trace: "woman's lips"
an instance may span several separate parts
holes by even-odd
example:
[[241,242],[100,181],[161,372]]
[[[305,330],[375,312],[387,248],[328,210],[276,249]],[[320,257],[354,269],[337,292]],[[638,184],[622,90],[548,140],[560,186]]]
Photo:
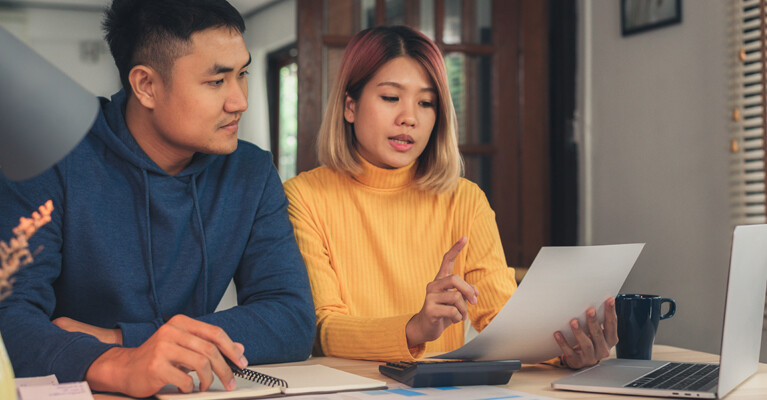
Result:
[[388,138],[390,144],[396,151],[404,152],[410,149],[414,146],[414,140],[410,136],[406,135],[400,135]]

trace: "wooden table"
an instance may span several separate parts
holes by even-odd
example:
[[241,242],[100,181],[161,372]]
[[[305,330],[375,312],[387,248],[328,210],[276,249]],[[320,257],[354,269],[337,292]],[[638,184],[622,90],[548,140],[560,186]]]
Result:
[[[658,399],[649,397],[609,395],[592,393],[555,390],[550,387],[551,382],[573,373],[568,369],[560,368],[539,364],[532,365],[526,364],[518,371],[514,373],[507,386],[510,389],[549,397],[567,399],[621,399],[625,400]],[[299,363],[277,364],[284,365],[321,364],[375,379],[385,381],[391,385],[398,383],[382,375],[378,371],[379,362],[352,360],[329,357],[316,357]],[[739,386],[727,396],[725,400],[762,400],[767,399],[767,364],[760,363],[757,373]],[[715,363],[719,361],[719,356],[670,346],[656,345],[653,352],[653,359],[686,362],[710,362]],[[115,400],[128,398],[123,396],[103,394],[95,394],[94,399],[99,400]]]

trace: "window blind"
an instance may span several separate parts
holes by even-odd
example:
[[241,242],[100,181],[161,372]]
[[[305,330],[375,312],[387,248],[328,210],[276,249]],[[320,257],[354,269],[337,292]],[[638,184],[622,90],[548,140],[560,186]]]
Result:
[[[730,186],[730,213],[732,225],[765,223],[767,220],[765,212],[765,145],[767,94],[765,79],[767,75],[767,51],[765,53],[767,25],[767,8],[766,0],[731,0],[732,29],[730,35],[730,48],[734,50],[731,59],[729,101],[732,113],[729,128],[730,150],[729,166]],[[767,328],[767,306],[764,316]]]

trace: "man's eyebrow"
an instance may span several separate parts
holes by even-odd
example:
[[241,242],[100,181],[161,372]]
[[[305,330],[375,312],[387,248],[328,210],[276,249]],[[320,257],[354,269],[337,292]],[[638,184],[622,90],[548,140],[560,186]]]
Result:
[[[386,81],[382,81],[384,82],[380,82],[375,86],[390,86],[394,87],[398,89],[404,89],[404,86],[396,82]],[[426,87],[419,90],[421,92],[432,92],[436,93],[437,92],[435,88],[431,87]]]
[[[209,75],[214,75],[231,72],[235,69],[234,68],[220,65],[218,64],[214,64],[214,66],[208,70]],[[250,65],[252,61],[252,56],[249,52],[249,56],[248,60],[240,69],[244,68]]]

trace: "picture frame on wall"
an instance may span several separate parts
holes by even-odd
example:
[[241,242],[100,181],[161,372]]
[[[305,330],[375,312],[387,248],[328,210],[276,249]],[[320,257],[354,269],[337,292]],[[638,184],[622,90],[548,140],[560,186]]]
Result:
[[626,36],[670,25],[681,23],[682,17],[682,7],[681,0],[620,0],[621,10],[621,27],[622,35]]

